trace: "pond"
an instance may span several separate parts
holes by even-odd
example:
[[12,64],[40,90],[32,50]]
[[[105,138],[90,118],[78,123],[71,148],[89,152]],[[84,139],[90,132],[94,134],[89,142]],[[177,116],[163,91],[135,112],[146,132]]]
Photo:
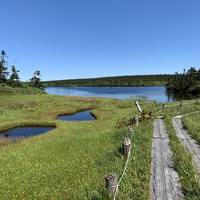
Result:
[[13,128],[5,131],[0,131],[0,136],[15,138],[20,137],[27,137],[39,135],[47,132],[54,129],[54,127],[15,127],[17,128]]
[[44,90],[49,94],[61,95],[72,96],[93,97],[114,98],[121,99],[125,99],[133,97],[142,98],[146,98],[150,100],[154,100],[158,102],[165,102],[174,101],[173,97],[168,95],[164,86],[159,86],[161,87],[48,87]]
[[89,121],[97,119],[90,113],[90,110],[84,110],[86,111],[81,111],[71,114],[66,114],[60,115],[56,118],[59,120],[68,121]]

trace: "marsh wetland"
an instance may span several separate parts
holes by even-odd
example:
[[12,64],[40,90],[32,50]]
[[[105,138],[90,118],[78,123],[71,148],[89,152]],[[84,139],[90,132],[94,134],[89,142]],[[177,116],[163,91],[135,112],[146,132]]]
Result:
[[[111,199],[105,186],[105,176],[113,171],[120,177],[124,168],[125,160],[120,150],[124,136],[127,136],[128,130],[126,126],[120,128],[117,124],[122,118],[129,119],[136,115],[140,115],[133,99],[118,100],[114,99],[87,97],[88,98],[79,97],[61,96],[42,94],[36,95],[1,95],[0,98],[1,113],[0,118],[0,131],[12,129],[14,127],[27,127],[31,126],[48,127],[57,127],[50,131],[21,140],[5,141],[0,142],[0,147],[1,151],[0,156],[0,179],[2,186],[0,189],[0,199],[26,199],[30,198],[37,199],[96,199],[100,200]],[[156,117],[161,115],[160,111],[163,106],[155,101],[138,100],[144,111],[151,111],[152,115],[150,119],[142,121],[135,129],[131,139],[132,143],[131,154],[127,170],[119,187],[117,195],[117,199],[138,199],[144,200],[149,199],[150,193],[151,157],[153,130],[153,121]],[[181,107],[179,102],[166,103],[166,107],[162,112],[169,136],[170,145],[176,170],[180,177],[180,181],[181,187],[184,192],[184,199],[199,199],[200,195],[200,185],[195,168],[191,161],[192,157],[182,145],[176,137],[175,133],[171,124],[171,120],[173,116],[200,110],[200,103],[191,100],[182,102]],[[184,122],[196,139],[198,138],[198,127],[199,119],[196,114],[194,118],[189,116],[184,118]],[[65,114],[73,121],[58,120],[58,116],[63,116],[61,115]],[[195,123],[191,126],[189,126],[193,120]],[[94,120],[93,115],[98,119]]]

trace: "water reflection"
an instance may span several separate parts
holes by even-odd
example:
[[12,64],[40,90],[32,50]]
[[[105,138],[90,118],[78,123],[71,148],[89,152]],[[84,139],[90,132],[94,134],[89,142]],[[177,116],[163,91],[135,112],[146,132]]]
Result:
[[175,93],[166,91],[166,93],[169,99],[172,99],[174,101],[189,100],[197,98],[200,98],[200,95],[194,95],[190,93]]
[[48,87],[46,88],[46,92],[50,94],[62,95],[71,96],[94,97],[108,98],[125,99],[133,97],[140,98],[146,97],[145,98],[150,100],[154,100],[158,102],[162,102],[173,101],[166,93],[166,90],[164,86],[160,86],[162,87]]
[[57,119],[65,121],[89,121],[97,119],[91,114],[89,110],[84,110],[86,111],[82,111],[71,114],[59,115],[57,118]]
[[0,136],[5,137],[11,137],[15,138],[20,137],[27,137],[34,136],[45,133],[55,128],[53,127],[15,127],[17,128],[13,128],[5,131],[0,131]]

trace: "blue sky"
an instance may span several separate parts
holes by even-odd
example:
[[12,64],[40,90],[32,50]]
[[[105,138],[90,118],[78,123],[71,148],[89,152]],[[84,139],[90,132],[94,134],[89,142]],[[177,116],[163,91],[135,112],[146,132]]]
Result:
[[41,71],[43,80],[95,77],[107,76],[145,74],[174,73],[190,66],[200,66],[200,0],[0,0],[1,11],[0,14],[1,23],[0,38],[0,49],[5,49],[8,54],[9,65],[15,63],[17,67],[21,70],[20,75],[23,80],[27,80],[31,77],[33,72],[38,69]]

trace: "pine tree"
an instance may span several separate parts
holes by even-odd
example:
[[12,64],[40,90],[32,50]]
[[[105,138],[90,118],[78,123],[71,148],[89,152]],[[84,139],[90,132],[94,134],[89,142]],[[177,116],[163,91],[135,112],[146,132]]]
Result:
[[30,83],[32,87],[35,87],[40,89],[44,89],[44,88],[41,82],[41,76],[40,71],[35,71],[32,78],[30,79]]
[[19,70],[16,69],[14,65],[12,65],[11,68],[11,73],[9,81],[10,84],[15,87],[16,86],[20,86],[21,85],[20,82],[19,73],[18,75],[19,71]]
[[200,68],[198,71],[195,67],[191,67],[188,71],[184,70],[182,74],[177,73],[175,74],[175,78],[173,80],[169,80],[166,86],[167,86],[168,91],[179,92],[185,92],[189,91],[195,93],[199,92],[199,88],[200,72]]
[[7,63],[5,59],[7,56],[7,54],[6,53],[3,49],[0,54],[0,83],[7,83],[7,78],[9,74],[9,72],[7,72],[7,70],[6,63]]

